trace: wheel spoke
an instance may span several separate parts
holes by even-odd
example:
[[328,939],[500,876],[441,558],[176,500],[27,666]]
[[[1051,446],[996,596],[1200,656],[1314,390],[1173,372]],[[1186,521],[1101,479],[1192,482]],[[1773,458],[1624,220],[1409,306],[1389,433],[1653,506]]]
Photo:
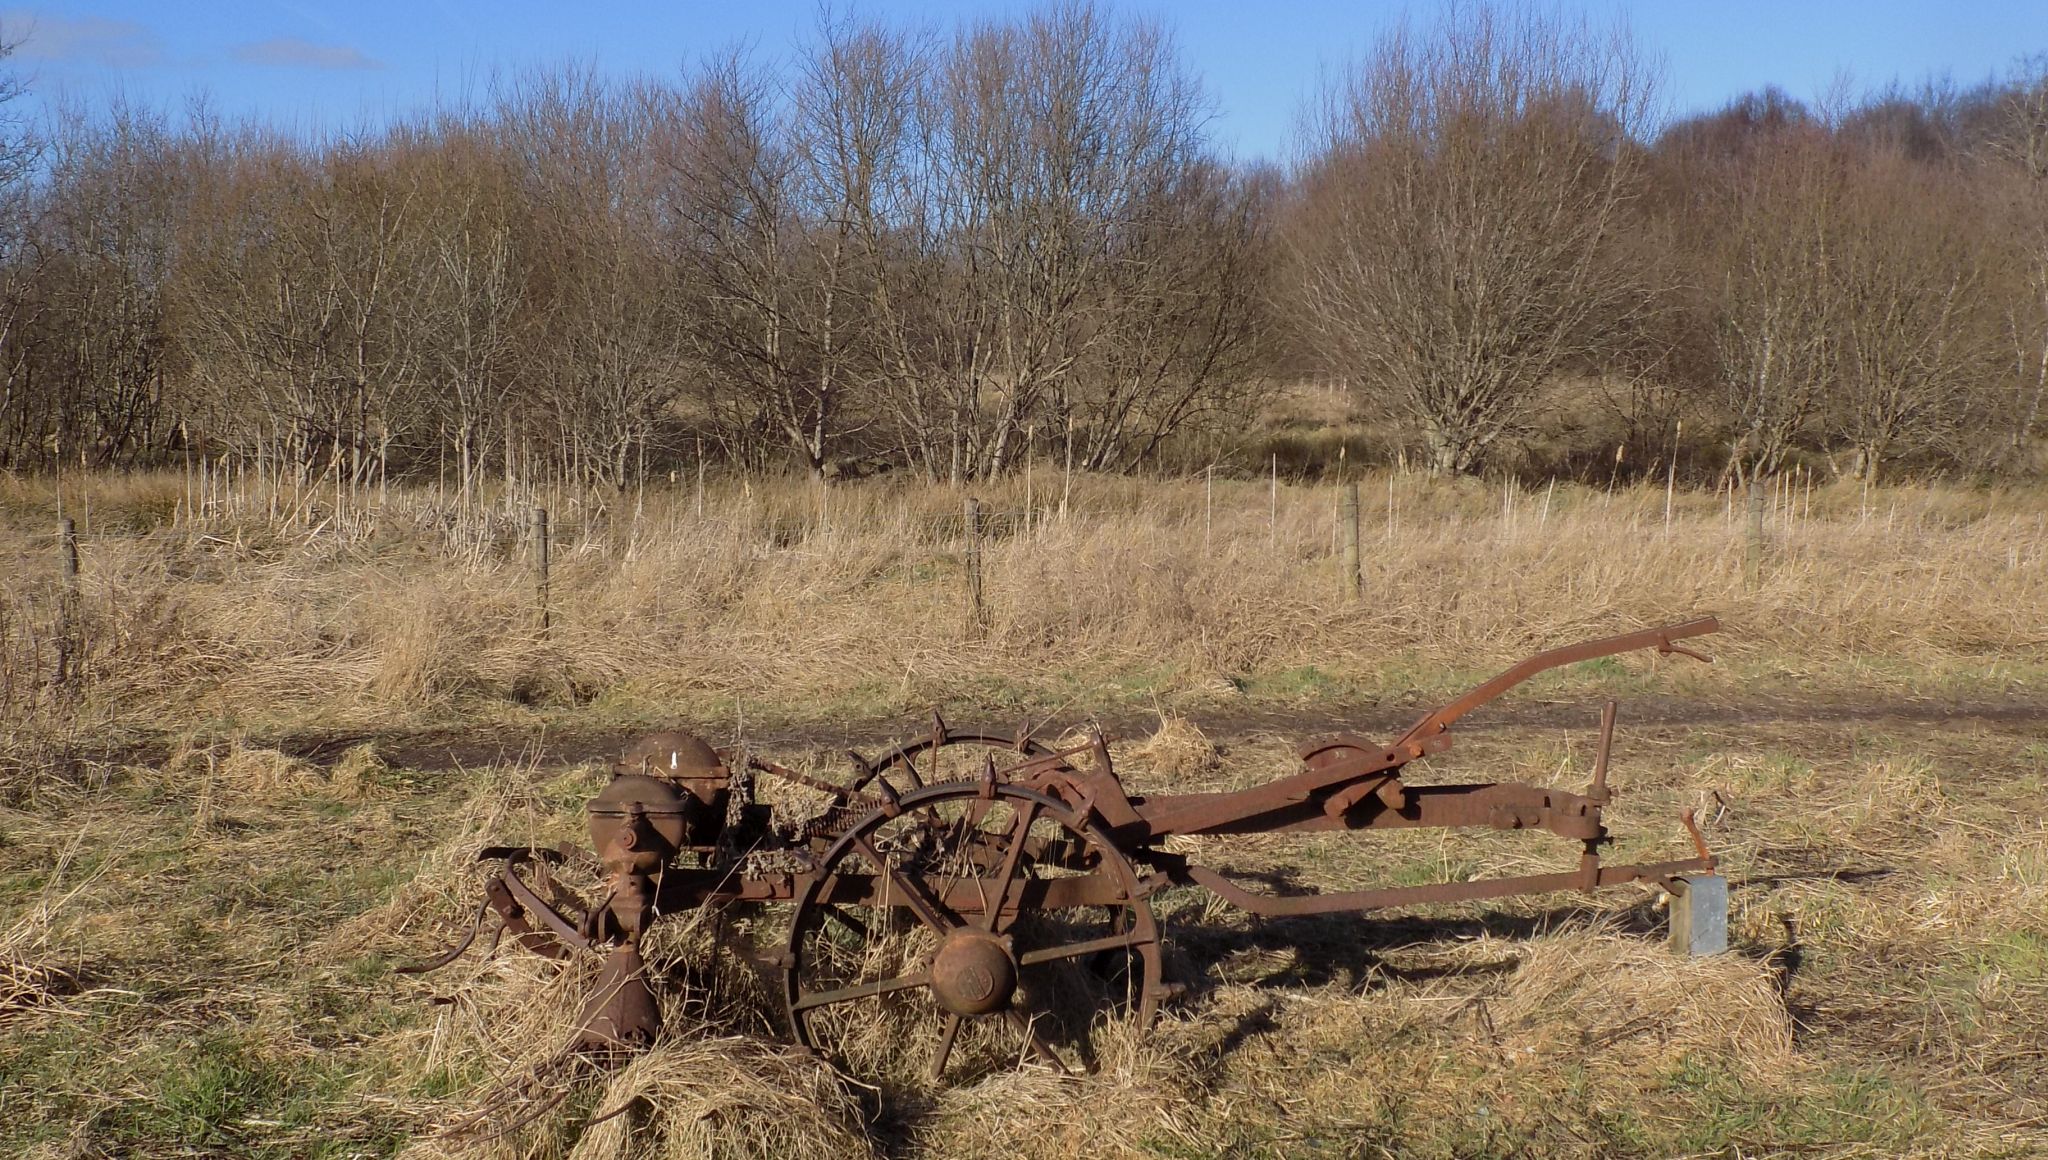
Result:
[[964,1021],[963,1016],[950,1012],[930,1068],[930,1078],[935,1081],[941,1078],[958,1033]]
[[854,844],[903,895],[905,903],[919,919],[936,932],[942,935],[960,924],[957,920],[949,922],[938,902],[925,891],[921,882],[900,872],[879,853],[864,834],[854,838]]
[[1027,801],[1017,812],[1017,817],[1009,845],[997,877],[999,895],[992,906],[985,895],[982,900],[984,912],[981,918],[981,928],[995,934],[1003,911],[1008,906],[1014,887],[1013,879],[1017,872],[1021,855],[1039,807],[1036,801]]
[[837,922],[859,938],[871,940],[874,936],[868,926],[859,919],[848,913],[840,906],[830,903],[821,903],[820,910],[828,918]]
[[1154,941],[1154,936],[1131,932],[1096,939],[1027,951],[1016,958],[1020,967],[1076,957],[1102,951],[1143,945]]
[[878,996],[929,984],[929,972],[919,971],[909,974],[828,991],[814,992],[796,999],[791,1005],[794,1010],[803,1011],[823,1006]]
[[1064,1064],[1037,1032],[1034,1021],[1018,1008],[1010,1007],[1005,1013],[1012,1024],[1021,1032],[1032,1051],[1061,1074],[1066,1074],[1068,1070]]

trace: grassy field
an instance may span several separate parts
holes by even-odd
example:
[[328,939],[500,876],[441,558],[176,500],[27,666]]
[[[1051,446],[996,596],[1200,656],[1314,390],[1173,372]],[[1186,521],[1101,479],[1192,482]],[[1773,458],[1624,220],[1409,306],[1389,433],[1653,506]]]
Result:
[[[720,483],[591,501],[543,495],[558,530],[544,640],[521,537],[527,500],[466,512],[427,491],[353,494],[157,477],[89,480],[64,496],[83,529],[79,590],[67,599],[55,552],[56,496],[45,483],[0,485],[0,1153],[41,1156],[994,1156],[2037,1155],[2048,1151],[2048,574],[2045,495],[2024,491],[1799,489],[1772,496],[1756,582],[1745,579],[1745,512],[1712,495],[1562,487],[1531,492],[1372,475],[1363,480],[1363,598],[1342,596],[1330,488],[1055,477],[987,488],[986,629],[968,624],[959,491],[925,486]],[[451,939],[479,888],[466,860],[486,839],[573,838],[608,751],[636,729],[675,722],[836,777],[843,747],[911,733],[934,703],[957,723],[1110,724],[1126,783],[1150,790],[1249,785],[1289,770],[1293,743],[1344,725],[1390,734],[1414,711],[1538,647],[1709,612],[1724,620],[1713,667],[1639,655],[1543,677],[1482,716],[1416,779],[1585,780],[1599,698],[1624,698],[1616,761],[1618,858],[1683,856],[1678,810],[1698,806],[1733,882],[1735,951],[1686,961],[1663,950],[1655,892],[1631,889],[1357,918],[1255,920],[1178,891],[1160,899],[1182,997],[1143,1041],[1115,1037],[1094,1075],[999,1069],[945,1089],[906,1073],[870,1090],[784,1048],[762,984],[689,923],[665,923],[661,957],[685,968],[662,1047],[619,1075],[583,1077],[562,1106],[519,1135],[484,1142],[442,1132],[561,1040],[587,979],[511,954],[419,981],[389,973]],[[1387,836],[1210,839],[1203,861],[1329,888],[1563,868],[1567,844],[1512,835],[1417,832]],[[635,1115],[583,1124],[640,1096]],[[73,679],[51,682],[61,641]]]

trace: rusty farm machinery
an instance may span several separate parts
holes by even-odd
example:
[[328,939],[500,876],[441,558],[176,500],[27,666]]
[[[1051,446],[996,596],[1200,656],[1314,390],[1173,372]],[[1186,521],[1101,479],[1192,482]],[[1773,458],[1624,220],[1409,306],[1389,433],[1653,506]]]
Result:
[[[1605,704],[1590,785],[1577,791],[1518,783],[1413,784],[1402,775],[1410,763],[1449,748],[1453,723],[1534,675],[1557,666],[1648,648],[1707,660],[1678,642],[1719,629],[1711,617],[1553,649],[1530,657],[1420,720],[1388,744],[1346,733],[1301,747],[1299,769],[1270,782],[1230,792],[1131,794],[1119,780],[1100,732],[1077,745],[1057,748],[1028,736],[952,730],[934,715],[929,731],[872,759],[853,755],[853,776],[838,784],[671,732],[635,743],[587,809],[592,850],[491,846],[479,858],[495,867],[469,935],[419,972],[451,964],[483,933],[549,957],[600,956],[603,965],[565,1058],[614,1057],[654,1042],[663,1021],[642,941],[661,918],[705,908],[778,907],[787,915],[780,940],[743,951],[779,990],[791,1038],[858,1074],[882,1052],[899,1059],[908,1041],[937,1080],[965,1042],[1065,1069],[1060,1046],[1080,1044],[1106,1008],[1145,1027],[1171,989],[1162,970],[1162,929],[1150,900],[1165,887],[1196,887],[1257,915],[1325,914],[1644,883],[1718,902],[1721,914],[1692,919],[1715,927],[1726,915],[1714,858],[1687,813],[1693,856],[1649,864],[1609,865],[1601,859],[1615,703]],[[1177,837],[1398,830],[1432,826],[1544,832],[1578,845],[1576,864],[1552,873],[1305,894],[1263,892],[1192,860]],[[823,813],[788,821],[753,800],[754,780],[782,777],[824,795]],[[591,903],[563,884],[564,864],[578,864],[602,894]],[[875,1047],[880,1026],[892,1045]]]

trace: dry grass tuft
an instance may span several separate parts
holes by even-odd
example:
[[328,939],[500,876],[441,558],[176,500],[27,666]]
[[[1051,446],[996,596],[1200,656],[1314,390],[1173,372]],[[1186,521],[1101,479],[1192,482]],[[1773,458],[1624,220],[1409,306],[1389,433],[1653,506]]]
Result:
[[842,1080],[823,1062],[792,1049],[744,1036],[716,1036],[686,1028],[631,1063],[606,1085],[596,1105],[604,1112],[621,1111],[583,1131],[569,1157],[573,1160],[846,1160],[877,1154],[862,1128],[861,1109]]
[[[64,1007],[64,997],[77,993],[80,988],[79,980],[68,971],[29,960],[13,949],[0,945],[0,1027],[5,1027],[11,1017],[32,1011]],[[12,939],[0,939],[3,944]]]
[[1641,937],[1566,931],[1516,945],[1520,961],[1504,994],[1493,1002],[1492,1023],[1510,1057],[1540,1065],[1574,1064],[1612,1076],[1650,1073],[1688,1055],[1736,1060],[1757,1081],[1782,1076],[1793,1064],[1792,1022],[1774,979],[1764,963],[1734,954],[1696,959],[1678,956]]
[[1094,1040],[1101,1053],[1096,1069],[1089,1074],[1062,1075],[1035,1063],[997,1072],[973,1083],[939,1091],[929,1116],[918,1126],[919,1143],[932,1154],[974,1160],[1019,1160],[1023,1158],[1124,1157],[1204,1153],[1207,1125],[1199,1090],[1189,1084],[1189,1062],[1160,1038],[1142,1039],[1121,1024],[1097,1033]]
[[238,741],[230,744],[210,773],[218,788],[238,793],[272,794],[310,789],[324,785],[325,780],[316,766],[273,749],[245,745]]
[[[424,1123],[441,1125],[436,1133],[417,1141],[404,1155],[547,1160],[680,1160],[687,1157],[850,1157],[872,1153],[855,1094],[826,1063],[757,1034],[732,1034],[730,1024],[761,1025],[756,1012],[729,1010],[734,1005],[751,1007],[766,996],[741,982],[694,970],[712,957],[710,919],[695,917],[666,924],[646,948],[649,972],[668,981],[660,988],[665,1024],[662,1042],[616,1071],[563,1057],[600,966],[594,957],[580,956],[562,964],[512,950],[455,967],[429,985],[440,997],[433,1026],[418,1031],[406,1066],[415,1077],[448,1074],[479,1077],[467,1094],[414,1109]],[[514,1133],[492,1137],[491,1128],[530,1112],[539,1113]],[[499,1109],[491,1119],[476,1119],[486,1106]]]
[[396,708],[434,706],[483,684],[479,665],[493,641],[488,630],[503,627],[477,615],[498,593],[494,585],[485,588],[488,575],[469,575],[440,580],[421,578],[380,599],[365,629],[374,646],[374,664],[367,687],[374,700]]
[[[476,860],[477,851],[488,845],[513,844],[548,846],[575,835],[535,785],[530,770],[483,777],[437,831],[438,841],[419,854],[414,872],[400,883],[381,904],[368,908],[335,928],[322,944],[336,953],[373,951],[402,958],[427,958],[439,943],[450,944],[473,919],[482,894],[483,873]],[[348,763],[346,754],[337,768]]]
[[1197,725],[1177,713],[1160,712],[1158,726],[1146,740],[1130,749],[1130,755],[1145,766],[1152,777],[1170,783],[1203,776],[1215,771],[1220,764],[1221,751]]
[[198,745],[187,740],[179,745],[158,771],[144,771],[146,776],[159,777],[167,786],[198,787],[197,819],[205,821],[216,805],[252,799],[279,800],[301,795],[339,801],[362,801],[387,794],[382,781],[390,771],[369,742],[352,747],[329,769],[271,748],[250,745],[237,735],[220,744]]
[[55,964],[62,942],[57,929],[58,916],[92,885],[93,875],[67,887],[64,883],[84,845],[82,832],[56,854],[55,864],[43,888],[10,926],[0,931],[0,1029],[31,1014],[70,1013],[67,1000],[83,992],[83,983],[76,972]]
[[339,798],[358,800],[379,796],[385,793],[393,771],[390,766],[379,754],[374,742],[363,742],[348,748],[327,771],[328,788]]

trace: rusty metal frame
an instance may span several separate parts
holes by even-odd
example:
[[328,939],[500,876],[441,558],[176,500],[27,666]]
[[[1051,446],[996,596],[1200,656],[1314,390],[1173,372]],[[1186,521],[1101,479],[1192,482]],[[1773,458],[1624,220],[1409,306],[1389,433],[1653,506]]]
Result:
[[[1450,748],[1453,724],[1532,677],[1560,666],[1642,649],[1709,660],[1678,642],[1719,630],[1712,617],[1555,648],[1529,657],[1423,717],[1388,745],[1347,733],[1300,747],[1300,770],[1258,786],[1226,792],[1133,796],[1119,781],[1100,731],[1078,745],[1055,750],[1025,734],[953,731],[934,713],[927,733],[870,761],[852,753],[856,778],[845,787],[725,750],[696,778],[722,795],[729,763],[827,792],[836,804],[819,820],[784,833],[781,847],[800,868],[772,871],[715,862],[680,823],[689,801],[646,773],[615,780],[602,809],[592,808],[596,853],[494,846],[480,858],[500,862],[469,932],[448,952],[414,970],[442,967],[467,952],[493,914],[499,921],[489,945],[510,932],[516,945],[553,957],[607,953],[605,972],[572,1050],[585,1054],[639,1046],[659,1031],[659,1014],[638,955],[641,933],[662,915],[746,903],[795,903],[790,948],[764,960],[793,972],[805,908],[861,907],[912,911],[919,922],[946,925],[955,975],[1006,975],[1034,960],[1030,951],[1011,953],[1005,931],[1024,913],[1094,907],[1141,911],[1150,931],[1149,895],[1164,885],[1194,886],[1255,915],[1278,916],[1354,912],[1646,883],[1676,889],[1683,875],[1714,872],[1717,865],[1690,813],[1682,817],[1697,857],[1615,867],[1601,862],[1616,704],[1604,705],[1591,781],[1583,792],[1511,782],[1410,785],[1401,776],[1409,764]],[[1552,873],[1296,895],[1259,892],[1164,846],[1171,837],[1416,829],[1541,830],[1581,845],[1576,867]],[[1030,838],[1029,812],[1010,837],[960,851],[971,874],[932,881],[888,863],[860,835],[940,800],[989,802],[999,797],[1054,818],[1095,845],[1092,864],[1073,847]],[[937,987],[954,1020],[981,1010],[937,962],[921,976],[892,980],[887,988],[804,996],[790,975],[792,1027],[802,1043],[805,1004],[848,1001],[916,985]],[[951,744],[984,747],[989,752],[978,780],[929,784],[917,760]],[[571,858],[602,865],[608,892],[593,906],[555,884],[549,868]],[[1154,955],[1141,1010],[1156,1009],[1160,982]],[[1019,873],[1020,860],[1058,868],[1063,876],[1036,878]],[[1026,1027],[1027,1041],[1044,1058],[1052,1054]],[[704,865],[680,863],[690,849]]]

